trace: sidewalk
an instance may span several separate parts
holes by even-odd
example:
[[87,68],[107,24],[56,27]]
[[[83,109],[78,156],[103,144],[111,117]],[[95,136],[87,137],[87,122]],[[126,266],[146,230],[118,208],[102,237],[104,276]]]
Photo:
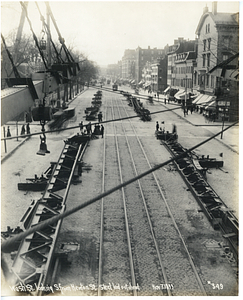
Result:
[[[17,126],[18,128],[18,141],[17,138],[6,140],[6,153],[5,150],[5,142],[1,140],[1,164],[8,158],[22,145],[32,137],[26,137],[22,138],[20,134],[22,125],[27,123],[23,121],[19,121],[18,123],[14,121],[10,121],[5,125],[1,126],[1,137],[4,138],[3,127],[5,127],[5,136],[7,136],[7,129],[9,125],[11,136],[17,136]],[[206,122],[204,116],[196,112],[191,113],[189,112],[185,118],[182,109],[177,110],[171,111],[187,122],[194,126],[201,126],[205,127],[213,134],[215,134],[222,130],[222,122]],[[237,125],[224,132],[221,140],[221,135],[217,136],[216,139],[223,144],[236,153],[239,154],[239,126]],[[158,99],[154,97],[154,102],[161,105],[165,108],[172,109],[178,106],[174,103],[164,104],[164,99],[161,94],[158,101]],[[32,133],[41,131],[41,128],[39,122],[31,122],[30,125],[30,132]],[[146,97],[150,95],[146,92],[141,91],[143,92],[139,92],[139,95],[134,95],[138,97],[142,96]],[[78,96],[86,90],[75,96],[68,104],[71,104],[76,98]],[[225,121],[224,128],[233,123],[228,122]]]
[[[22,145],[29,139],[32,137],[21,137],[21,130],[22,126],[27,124],[26,123],[23,119],[22,121],[15,122],[17,121],[10,121],[5,124],[1,127],[1,138],[3,138],[4,136],[4,127],[5,129],[5,137],[8,137],[7,136],[7,130],[9,126],[11,136],[17,136],[18,134],[18,138],[10,139],[5,141],[1,141],[1,163],[2,163],[8,158]],[[36,121],[37,122],[33,121],[34,122],[29,123],[30,127],[30,133],[34,133],[41,132],[41,129],[40,122]],[[69,100],[69,102],[67,102],[67,105],[70,105],[76,98],[87,90],[88,89],[83,89],[79,94],[74,96],[73,99]],[[25,130],[26,130],[26,126],[25,126]]]
[[[182,109],[178,109],[173,111],[171,111],[182,119],[194,126],[199,126],[204,127],[213,134],[219,133],[222,129],[222,122],[217,121],[215,122],[209,122],[203,115],[196,112],[191,113],[189,110],[188,115],[184,116],[184,113]],[[239,124],[238,124],[223,132],[222,140],[221,138],[221,134],[214,138],[216,139],[234,152],[239,154]],[[168,101],[165,105],[165,98],[163,95],[159,95],[159,100],[157,97],[153,97],[155,103],[162,105],[164,108],[171,109],[175,108],[179,105],[173,102],[168,104]],[[138,97],[141,96],[147,97],[150,96],[154,96],[154,94],[149,94],[144,91],[139,91],[139,95],[134,95]],[[233,122],[224,122],[224,129],[229,125],[233,124]]]

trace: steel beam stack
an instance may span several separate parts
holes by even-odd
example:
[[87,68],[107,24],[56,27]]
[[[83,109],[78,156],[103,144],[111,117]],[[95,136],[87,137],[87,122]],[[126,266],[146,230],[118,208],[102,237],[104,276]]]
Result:
[[[41,199],[37,201],[35,206],[30,216],[26,216],[24,222],[26,230],[45,221],[54,216],[65,211],[65,204],[74,172],[76,173],[77,163],[82,157],[90,138],[89,136],[76,135],[66,140],[60,156],[54,168],[46,189]],[[59,220],[54,224],[46,226],[43,230],[34,232],[22,240],[12,266],[13,280],[13,284],[16,286],[25,286],[29,285],[33,288],[32,295],[42,295],[41,287],[47,285],[48,285],[48,275],[59,231],[61,226],[62,220]],[[56,191],[61,189],[61,188],[65,189],[64,196],[57,195]],[[60,188],[60,182],[63,186]]]

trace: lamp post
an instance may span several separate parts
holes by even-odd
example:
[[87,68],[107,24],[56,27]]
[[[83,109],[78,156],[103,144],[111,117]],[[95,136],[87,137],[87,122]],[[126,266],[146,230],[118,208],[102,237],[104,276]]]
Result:
[[227,101],[225,102],[224,111],[222,123],[222,126],[221,139],[223,138],[223,134],[224,124],[226,111],[227,105]]
[[184,112],[184,116],[185,114],[186,109],[187,97],[187,76],[186,74],[185,83],[185,99]]

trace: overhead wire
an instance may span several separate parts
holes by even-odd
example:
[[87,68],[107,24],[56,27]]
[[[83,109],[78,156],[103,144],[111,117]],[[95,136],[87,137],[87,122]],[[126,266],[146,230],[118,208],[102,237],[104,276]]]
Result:
[[[46,129],[45,134],[51,133],[55,133],[54,132],[58,133],[62,131],[66,131],[68,130],[75,129],[79,128],[79,124],[75,126],[70,127],[55,129],[57,130],[47,130]],[[171,103],[169,104],[174,105],[177,107],[175,108],[171,108],[154,112],[150,112],[150,115],[166,112],[173,111],[178,109],[182,109],[182,106],[179,104]],[[100,123],[107,123],[125,120],[127,119],[138,118],[141,116],[135,115],[133,116],[108,120],[100,122]],[[34,133],[22,135],[21,136],[21,138],[29,137],[42,134],[42,132],[38,132]],[[1,141],[15,139],[15,138],[19,138],[20,136],[13,136],[9,137],[5,137],[1,138]],[[120,94],[120,92],[118,92],[118,93],[111,90],[105,89],[102,90],[108,91],[114,93]],[[140,96],[140,98],[145,99],[147,99],[146,96]],[[100,88],[96,86],[91,86],[91,88],[98,89],[96,88]],[[95,125],[99,123],[99,122],[93,122],[92,125]],[[209,102],[204,102],[202,103],[199,104],[202,105],[207,103]],[[160,102],[158,99],[157,102]]]
[[15,236],[10,238],[7,240],[2,242],[1,247],[1,252],[7,252],[9,247],[14,243],[18,242],[25,238],[29,235],[37,231],[43,230],[46,227],[57,222],[58,221],[65,218],[99,200],[126,186],[151,173],[170,163],[179,159],[183,157],[188,153],[192,152],[192,151],[213,139],[238,123],[237,121],[212,136],[201,142],[192,147],[181,154],[177,155],[174,157],[164,162],[159,164],[148,170],[112,188],[107,191],[102,193],[95,197],[75,207],[55,216],[36,225],[30,228],[25,231],[20,233]]
[[[108,123],[120,121],[128,119],[137,118],[141,117],[137,115],[133,115],[135,116],[123,117],[125,118],[120,118],[109,120],[104,121],[100,122],[93,122],[92,125],[103,123],[103,124]],[[79,124],[75,126],[67,127],[54,130],[47,130],[46,129],[45,134],[64,131],[68,130],[75,129],[79,128]],[[150,115],[167,112],[173,111],[178,109],[182,109],[181,105],[179,105],[175,108],[171,108],[158,111],[154,112],[151,112]],[[42,134],[42,132],[38,132],[34,133],[22,135],[21,135],[21,138],[29,137]],[[1,141],[14,139],[18,137],[19,138],[20,136],[13,136],[9,137],[5,137],[1,138]],[[85,124],[84,126],[86,126]]]

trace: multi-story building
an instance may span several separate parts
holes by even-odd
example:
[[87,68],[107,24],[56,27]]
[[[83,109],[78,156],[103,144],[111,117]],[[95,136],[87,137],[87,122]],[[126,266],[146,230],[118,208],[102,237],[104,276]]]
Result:
[[113,81],[117,80],[120,76],[120,69],[119,64],[109,64],[107,67],[106,75],[108,79],[109,78]]
[[189,67],[193,65],[193,59],[195,60],[194,56],[196,51],[196,41],[194,40],[192,41],[184,40],[184,38],[179,38],[176,40],[174,40],[174,45],[169,46],[168,52],[167,54],[168,58],[167,77],[167,85],[175,89],[179,89],[180,87],[184,87],[186,78],[187,75],[189,80],[190,74],[191,70]]
[[152,91],[160,94],[166,89],[167,85],[167,56],[164,56],[166,57],[157,60],[157,63],[152,64],[151,67],[152,71],[151,74],[152,78],[151,83],[152,87]]
[[141,81],[142,77],[142,71],[147,62],[154,63],[152,62],[157,62],[157,58],[159,57],[163,57],[164,55],[164,50],[155,48],[151,49],[149,45],[148,48],[149,49],[143,49],[139,47],[135,50],[135,82],[138,83]]
[[125,80],[129,80],[134,79],[135,73],[135,50],[133,50],[127,49],[126,51],[125,49],[124,55],[122,58],[122,79]]
[[[238,66],[238,59],[237,54],[239,51],[239,13],[231,14],[233,13],[219,13],[217,10],[217,2],[213,2],[212,7],[212,12],[209,12],[208,7],[205,7],[202,15],[196,30],[196,33],[198,37],[198,46],[197,67],[194,73],[194,87],[202,94],[209,96],[217,96],[215,108],[217,113],[217,117],[222,118],[225,113],[220,113],[220,111],[224,111],[221,106],[226,104],[219,99],[222,97],[225,90],[223,87],[227,84],[223,73],[212,72],[211,70],[215,70],[215,67],[233,57],[235,57],[230,61],[231,69]],[[204,103],[211,100],[210,97],[200,95],[201,99],[195,101],[196,105],[203,101]],[[233,93],[238,94],[238,91],[230,91]],[[233,102],[238,101],[236,96]]]
[[189,94],[190,96],[194,94],[193,87],[193,78],[194,68],[196,65],[196,58],[197,54],[196,51],[187,51],[189,52],[184,52],[176,54],[175,59],[174,61],[175,65],[173,68],[173,70],[172,87],[179,90],[179,91],[175,96],[176,99],[181,100],[186,99],[184,100],[189,100]]

